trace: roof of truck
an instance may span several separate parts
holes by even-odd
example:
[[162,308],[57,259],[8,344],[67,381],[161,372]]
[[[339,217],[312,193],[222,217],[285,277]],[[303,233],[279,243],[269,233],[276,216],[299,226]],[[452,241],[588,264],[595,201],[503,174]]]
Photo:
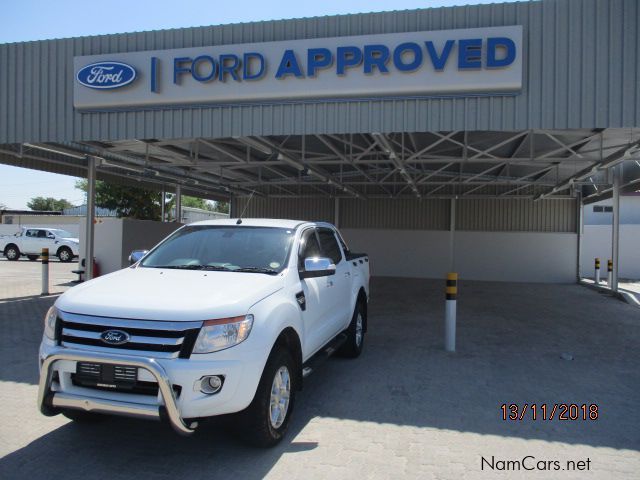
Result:
[[[242,220],[241,226],[273,227],[294,229],[302,224],[309,223],[311,222],[301,220],[279,219],[246,218]],[[233,226],[237,225],[237,219],[217,219],[215,220],[206,220],[192,223],[191,225],[201,225],[224,226]],[[317,222],[321,224],[325,222]]]

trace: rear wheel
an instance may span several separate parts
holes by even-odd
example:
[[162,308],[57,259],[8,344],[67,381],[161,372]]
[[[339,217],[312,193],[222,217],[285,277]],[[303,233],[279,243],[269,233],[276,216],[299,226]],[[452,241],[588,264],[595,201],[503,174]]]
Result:
[[28,259],[31,261],[35,261],[40,257],[37,255],[27,255]]
[[66,263],[71,261],[73,257],[72,251],[67,247],[61,247],[58,251],[57,255],[60,261]]
[[347,339],[339,351],[339,355],[350,358],[355,358],[359,356],[363,350],[365,334],[365,310],[361,302],[358,302],[355,309],[350,325],[345,332],[347,335]]
[[297,385],[296,365],[290,353],[285,348],[280,348],[272,353],[265,367],[255,396],[251,404],[241,415],[245,436],[248,442],[258,447],[270,447],[281,441],[287,430],[293,409]]
[[6,258],[11,261],[15,261],[19,260],[20,254],[20,252],[17,246],[13,245],[8,245],[5,249],[4,253]]

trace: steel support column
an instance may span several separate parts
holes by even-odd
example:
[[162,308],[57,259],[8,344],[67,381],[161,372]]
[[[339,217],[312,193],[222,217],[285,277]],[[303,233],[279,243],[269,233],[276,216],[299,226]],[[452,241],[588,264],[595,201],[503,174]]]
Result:
[[96,168],[98,160],[95,156],[87,156],[87,205],[86,218],[85,241],[85,280],[91,280],[93,277],[94,239],[95,200]]
[[161,222],[165,222],[166,220],[166,211],[165,213],[166,205],[166,196],[165,189],[163,186],[161,193],[161,198],[160,202],[161,206]]
[[577,217],[577,245],[576,268],[576,272],[577,282],[581,282],[580,281],[582,277],[581,266],[581,260],[583,239],[584,227],[584,212],[583,203],[582,192],[578,191],[576,195]]
[[175,209],[175,217],[174,221],[180,223],[181,223],[182,218],[181,203],[181,187],[180,185],[176,185],[175,196],[176,194]]
[[452,198],[450,202],[450,225],[449,243],[450,271],[452,272],[456,271],[455,264],[455,241],[456,219],[456,198]]
[[613,190],[612,194],[613,204],[612,235],[612,250],[613,272],[611,286],[611,290],[618,292],[619,265],[619,225],[620,217],[619,213],[620,201],[620,194],[621,173],[622,165],[618,165],[613,168]]

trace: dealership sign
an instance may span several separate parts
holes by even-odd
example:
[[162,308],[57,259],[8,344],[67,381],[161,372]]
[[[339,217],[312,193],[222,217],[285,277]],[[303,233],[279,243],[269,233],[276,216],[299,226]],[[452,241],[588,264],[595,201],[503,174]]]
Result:
[[217,103],[366,98],[392,98],[412,96],[456,96],[514,94],[522,89],[522,26],[484,28],[326,38],[217,46],[75,57],[74,106],[79,109],[124,109],[181,105],[204,105]]

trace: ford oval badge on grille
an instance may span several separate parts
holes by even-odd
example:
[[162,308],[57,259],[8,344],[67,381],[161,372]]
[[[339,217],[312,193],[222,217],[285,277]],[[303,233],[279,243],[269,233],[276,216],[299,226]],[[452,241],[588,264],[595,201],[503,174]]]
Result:
[[87,87],[95,89],[113,89],[122,87],[127,85],[134,81],[136,77],[136,71],[132,66],[119,62],[108,61],[104,62],[94,63],[84,67],[79,70],[76,77],[79,83]]
[[130,341],[130,335],[124,331],[118,330],[108,330],[103,332],[100,336],[101,340],[106,343],[112,345],[120,345],[126,343]]

